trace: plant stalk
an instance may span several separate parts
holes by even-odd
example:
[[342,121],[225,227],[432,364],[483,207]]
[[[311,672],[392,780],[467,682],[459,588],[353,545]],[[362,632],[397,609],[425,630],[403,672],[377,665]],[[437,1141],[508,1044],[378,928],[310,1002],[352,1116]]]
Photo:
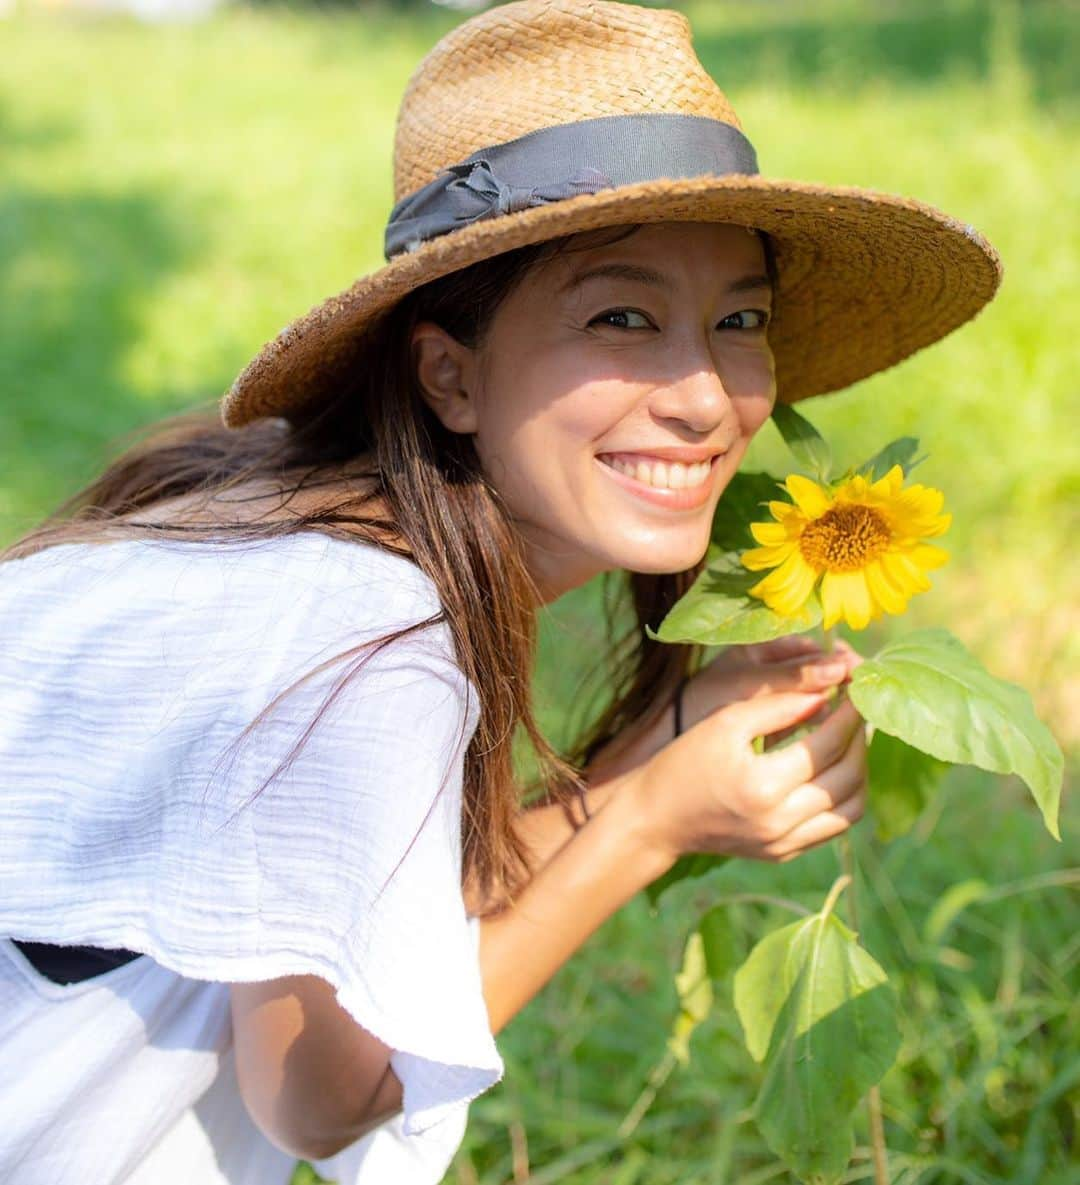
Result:
[[[874,1173],[874,1185],[890,1185],[887,1148],[885,1138],[880,1088],[875,1084],[868,1092],[866,1101],[870,1130],[870,1140]],[[859,934],[857,869],[850,834],[839,836],[839,843],[843,873],[850,881],[850,889],[847,896],[847,909],[848,919],[852,930]],[[835,648],[833,630],[823,630],[823,649],[829,653]]]
[[677,1057],[668,1048],[660,1061],[651,1072],[645,1087],[617,1129],[617,1135],[622,1140],[627,1139],[635,1130],[651,1106],[661,1088],[677,1064]]
[[[868,1092],[866,1102],[870,1128],[870,1140],[874,1173],[874,1185],[890,1185],[887,1148],[885,1138],[881,1099],[879,1086],[875,1084]],[[844,834],[838,839],[844,875],[850,882],[850,889],[847,896],[847,910],[849,923],[853,931],[859,933],[856,867],[850,835]]]

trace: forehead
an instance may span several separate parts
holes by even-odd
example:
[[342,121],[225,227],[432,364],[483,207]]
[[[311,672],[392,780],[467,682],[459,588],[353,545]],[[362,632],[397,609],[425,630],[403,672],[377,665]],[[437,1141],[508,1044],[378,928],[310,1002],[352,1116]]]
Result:
[[735,280],[740,288],[769,287],[764,248],[758,232],[742,226],[716,223],[660,223],[628,228],[607,228],[574,236],[545,266],[550,281],[559,293],[569,293],[588,282],[605,279],[654,284],[671,287],[682,282],[720,283],[727,287]]

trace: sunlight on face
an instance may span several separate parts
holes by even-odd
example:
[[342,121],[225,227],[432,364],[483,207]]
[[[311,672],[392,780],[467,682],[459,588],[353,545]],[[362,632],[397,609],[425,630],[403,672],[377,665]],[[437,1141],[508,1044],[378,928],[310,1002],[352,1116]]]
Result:
[[479,349],[475,444],[486,474],[503,498],[524,537],[531,571],[548,601],[604,570],[620,568],[648,574],[690,569],[705,554],[714,508],[754,435],[769,416],[775,397],[773,360],[765,332],[772,300],[760,238],[742,227],[716,224],[667,223],[644,226],[617,242],[563,254],[531,271],[501,304]]

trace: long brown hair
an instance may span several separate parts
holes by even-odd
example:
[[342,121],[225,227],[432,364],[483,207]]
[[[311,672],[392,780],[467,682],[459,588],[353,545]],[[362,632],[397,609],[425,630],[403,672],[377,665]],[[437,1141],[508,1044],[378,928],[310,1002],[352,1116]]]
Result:
[[[513,827],[522,802],[537,796],[569,806],[585,784],[584,769],[601,747],[655,720],[696,658],[696,647],[657,644],[646,635],[689,586],[701,566],[676,574],[607,573],[608,646],[602,657],[606,700],[563,755],[555,751],[536,723],[532,694],[539,600],[508,512],[484,475],[470,437],[446,431],[421,398],[412,358],[411,331],[420,320],[432,320],[469,347],[481,343],[497,306],[533,267],[562,251],[599,241],[596,232],[522,248],[472,265],[410,293],[376,324],[356,366],[334,399],[301,423],[262,419],[237,430],[225,429],[214,406],[160,421],[35,529],[0,554],[0,563],[59,544],[150,535],[233,542],[257,541],[307,530],[375,544],[411,559],[435,582],[443,612],[410,630],[446,620],[459,664],[480,698],[480,719],[466,753],[463,774],[463,877],[485,900],[492,891],[512,896],[529,874],[526,853]],[[525,736],[538,774],[524,791],[515,786],[514,741]],[[343,690],[362,664],[352,664],[338,680],[319,713]],[[265,787],[291,762],[318,720],[318,714]],[[245,729],[242,741],[280,700],[280,696]],[[268,499],[273,504],[252,516],[241,509]],[[637,228],[600,232],[608,242]],[[410,631],[402,630],[378,640],[379,648]],[[617,621],[632,622],[620,634]]]

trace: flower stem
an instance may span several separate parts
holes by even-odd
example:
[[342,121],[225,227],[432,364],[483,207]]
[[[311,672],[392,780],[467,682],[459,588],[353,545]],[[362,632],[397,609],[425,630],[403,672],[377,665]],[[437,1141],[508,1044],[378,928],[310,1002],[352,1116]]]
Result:
[[[869,1090],[866,1101],[870,1127],[870,1135],[875,1185],[890,1185],[880,1090],[876,1084]],[[852,931],[859,932],[857,893],[857,870],[850,835],[844,834],[838,839],[844,875],[850,879],[850,888],[847,897],[847,908],[848,918]]]
[[[875,1185],[889,1185],[889,1175],[880,1090],[875,1084],[869,1090],[866,1101],[870,1127],[870,1133]],[[857,870],[850,835],[844,834],[838,838],[843,874],[850,882],[850,889],[847,896],[847,907],[848,919],[852,930],[859,933]],[[827,629],[823,632],[823,650],[827,653],[832,652],[835,646],[835,636],[832,629]]]

